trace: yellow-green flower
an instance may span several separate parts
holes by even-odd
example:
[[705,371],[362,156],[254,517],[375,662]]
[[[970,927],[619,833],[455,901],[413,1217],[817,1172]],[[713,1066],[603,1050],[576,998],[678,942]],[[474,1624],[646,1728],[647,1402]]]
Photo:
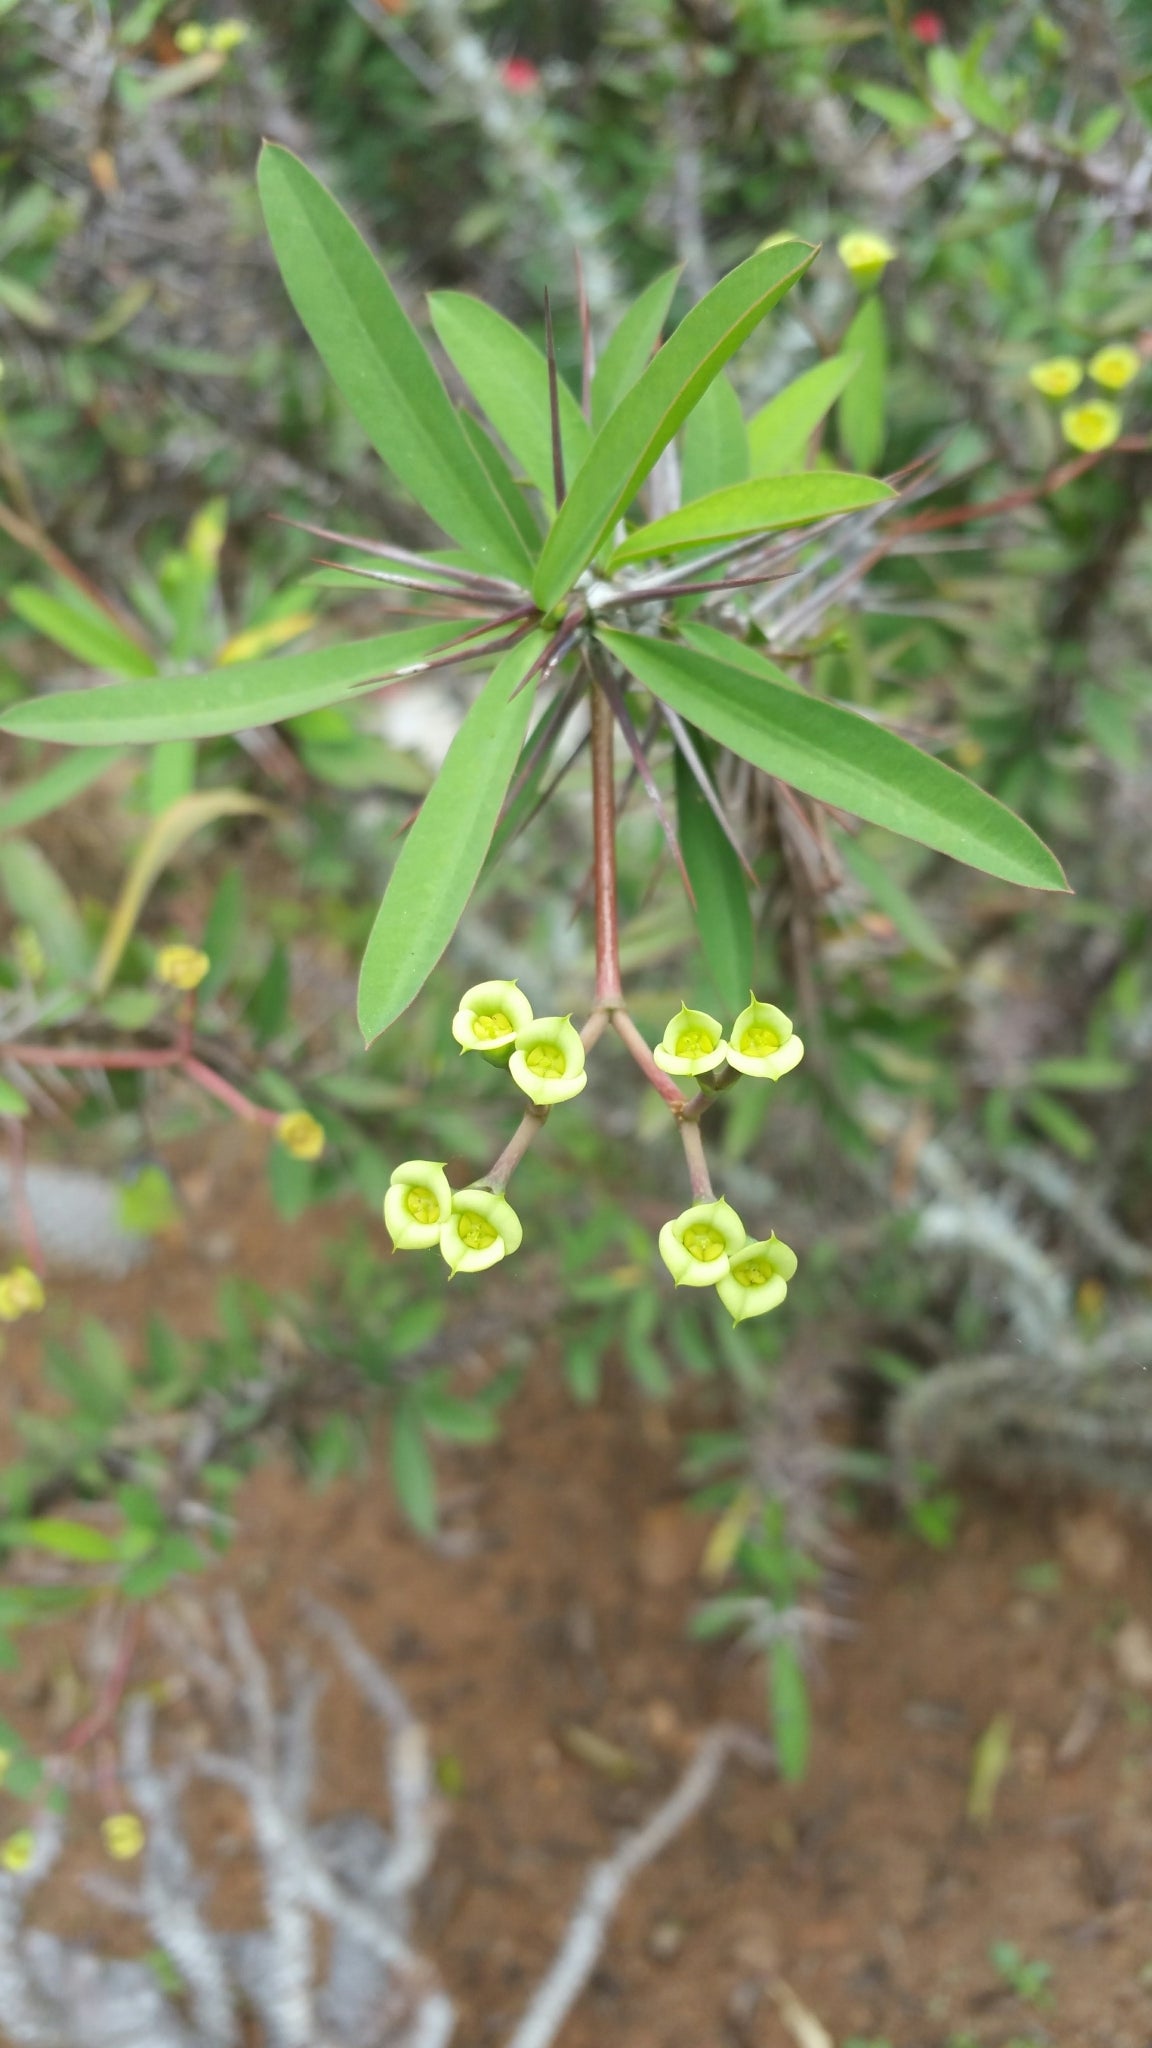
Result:
[[476,985],[464,992],[452,1024],[452,1034],[463,1050],[502,1055],[505,1062],[513,1047],[517,1033],[533,1022],[532,1005],[513,980],[493,980]]
[[664,1225],[659,1236],[659,1252],[677,1285],[703,1287],[717,1284],[727,1276],[731,1257],[745,1242],[746,1234],[743,1224],[724,1198],[707,1202],[698,1202]]
[[145,1842],[145,1830],[140,1818],[133,1812],[122,1812],[107,1816],[101,1823],[100,1833],[105,1850],[115,1860],[130,1861],[140,1854]]
[[1083,366],[1076,358],[1069,356],[1058,356],[1037,362],[1029,368],[1028,377],[1033,387],[1047,398],[1060,399],[1071,395],[1081,384],[1084,373]]
[[661,1041],[653,1050],[654,1061],[663,1071],[673,1076],[694,1076],[711,1071],[722,1064],[729,1050],[720,1021],[706,1013],[682,1005],[681,1009],[666,1028]]
[[790,1019],[779,1009],[752,996],[748,1005],[735,1020],[729,1035],[727,1055],[728,1064],[745,1074],[777,1081],[797,1066],[804,1055],[803,1043],[795,1033]]
[[521,1247],[523,1232],[519,1219],[505,1197],[489,1190],[473,1187],[453,1194],[451,1213],[444,1225],[440,1237],[440,1249],[453,1274],[486,1270]]
[[27,1265],[19,1265],[0,1278],[0,1322],[10,1323],[20,1320],[24,1315],[41,1311],[45,1304],[45,1292],[39,1276]]
[[585,1049],[579,1034],[566,1017],[538,1018],[517,1032],[509,1066],[510,1076],[537,1106],[548,1106],[574,1097],[586,1087]]
[[1141,355],[1128,344],[1107,344],[1094,354],[1088,364],[1088,374],[1095,383],[1109,390],[1117,391],[1124,388],[1135,379],[1143,366]]
[[324,1129],[315,1117],[302,1109],[286,1113],[279,1118],[276,1128],[278,1141],[293,1158],[304,1161],[315,1161],[323,1154],[326,1142]]
[[182,24],[174,33],[174,43],[183,55],[190,56],[200,54],[208,45],[208,30],[204,25],[194,22]]
[[1079,451],[1094,453],[1106,449],[1116,441],[1121,431],[1122,417],[1119,408],[1105,400],[1092,399],[1061,413],[1061,426],[1065,439]]
[[35,1837],[30,1829],[22,1829],[8,1836],[0,1845],[0,1866],[12,1873],[20,1873],[26,1870],[31,1862],[35,1851]]
[[887,266],[896,256],[896,250],[884,236],[870,231],[853,231],[842,236],[837,245],[838,255],[859,288],[864,289],[878,281]]
[[736,1322],[771,1311],[780,1305],[786,1297],[788,1283],[794,1276],[798,1263],[795,1254],[773,1234],[768,1240],[748,1243],[730,1257],[728,1274],[717,1282],[717,1294]]
[[452,1211],[452,1193],[441,1163],[412,1159],[398,1166],[391,1175],[391,1184],[384,1198],[383,1211],[384,1221],[396,1250],[427,1250],[439,1244],[441,1232]]
[[222,22],[209,31],[207,39],[208,46],[212,51],[223,54],[228,54],[248,40],[250,32],[247,26],[239,20],[230,18]]
[[166,985],[185,992],[193,990],[203,981],[209,971],[211,963],[208,954],[199,948],[186,944],[173,944],[160,949],[156,959],[155,970],[157,978]]

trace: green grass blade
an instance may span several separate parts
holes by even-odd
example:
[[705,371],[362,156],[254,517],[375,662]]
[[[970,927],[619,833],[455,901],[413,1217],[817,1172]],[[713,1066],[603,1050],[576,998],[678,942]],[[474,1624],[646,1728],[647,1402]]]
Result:
[[81,662],[119,676],[145,678],[156,674],[156,662],[145,647],[118,628],[97,606],[84,604],[77,596],[59,597],[32,584],[16,584],[5,593],[10,608],[25,622]]

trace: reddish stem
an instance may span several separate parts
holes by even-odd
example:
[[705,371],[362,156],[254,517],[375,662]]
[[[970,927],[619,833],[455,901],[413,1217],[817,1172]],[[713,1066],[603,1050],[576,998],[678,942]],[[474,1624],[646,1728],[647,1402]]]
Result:
[[621,1006],[611,1009],[611,1022],[638,1066],[678,1119],[683,1116],[686,1108],[686,1099],[671,1076],[667,1075],[656,1063],[646,1041],[627,1012]]
[[113,1719],[122,1701],[139,1641],[140,1631],[140,1610],[132,1608],[127,1615],[115,1659],[99,1698],[90,1712],[74,1725],[61,1740],[59,1754],[73,1755],[101,1734]]
[[34,1214],[28,1194],[26,1167],[26,1136],[22,1118],[15,1116],[6,1119],[8,1131],[13,1210],[19,1242],[30,1266],[40,1275],[44,1274],[45,1262]]
[[509,1142],[480,1183],[498,1194],[503,1194],[508,1181],[549,1115],[549,1106],[531,1104],[525,1111],[520,1124]]
[[596,1003],[613,1006],[623,999],[620,966],[616,873],[615,806],[613,767],[614,720],[611,705],[594,678],[590,685],[594,890],[596,937]]
[[148,1070],[178,1066],[184,1057],[179,1047],[161,1048],[142,1048],[132,1051],[26,1045],[18,1041],[0,1045],[0,1059],[17,1064],[51,1066],[66,1068],[120,1070]]
[[689,1172],[691,1191],[694,1200],[703,1201],[715,1200],[698,1121],[682,1120],[680,1128],[682,1141]]
[[181,1059],[180,1068],[186,1077],[221,1102],[240,1118],[273,1127],[279,1123],[280,1112],[255,1103],[194,1055]]

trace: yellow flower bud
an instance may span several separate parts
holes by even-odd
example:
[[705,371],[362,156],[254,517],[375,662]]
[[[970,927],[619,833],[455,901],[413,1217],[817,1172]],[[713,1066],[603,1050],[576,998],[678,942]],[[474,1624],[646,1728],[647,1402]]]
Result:
[[1074,447],[1083,452],[1095,453],[1106,449],[1116,441],[1121,431],[1122,417],[1118,408],[1105,400],[1088,400],[1080,405],[1066,410],[1061,414],[1061,426],[1065,439]]
[[1127,344],[1109,344],[1097,351],[1088,362],[1088,373],[1092,380],[1106,389],[1117,391],[1126,387],[1139,373],[1142,367],[1142,358],[1136,350]]
[[1076,358],[1069,356],[1059,356],[1040,361],[1030,366],[1028,373],[1029,381],[1036,390],[1046,397],[1058,399],[1070,396],[1079,386],[1083,378],[1083,366]]
[[27,1869],[32,1860],[35,1848],[35,1837],[30,1829],[22,1829],[7,1837],[0,1845],[0,1865],[9,1872],[20,1873]]
[[103,1845],[108,1855],[116,1860],[130,1861],[140,1854],[145,1842],[145,1832],[143,1824],[137,1815],[131,1812],[122,1812],[107,1816],[102,1822],[100,1830]]
[[211,962],[206,952],[187,944],[179,943],[162,947],[157,956],[155,967],[156,976],[163,984],[185,992],[193,990],[203,981],[209,971]]
[[26,1314],[39,1312],[45,1306],[45,1292],[38,1275],[29,1266],[17,1266],[0,1278],[0,1322],[16,1322]]
[[182,25],[175,31],[174,40],[176,47],[183,55],[190,56],[199,54],[206,48],[208,41],[208,31],[202,24],[191,22]]
[[307,1111],[293,1111],[281,1116],[277,1125],[277,1136],[280,1143],[293,1158],[313,1162],[321,1156],[325,1148],[325,1135],[322,1125]]
[[242,21],[230,18],[222,22],[208,34],[208,45],[211,50],[223,54],[228,54],[247,41],[250,31]]
[[878,281],[887,266],[896,257],[896,250],[883,235],[867,231],[853,231],[841,237],[837,245],[837,252],[857,285],[863,289]]

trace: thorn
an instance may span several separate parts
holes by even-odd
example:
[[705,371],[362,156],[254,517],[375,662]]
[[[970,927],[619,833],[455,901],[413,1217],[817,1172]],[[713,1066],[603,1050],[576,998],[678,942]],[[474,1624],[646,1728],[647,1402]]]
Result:
[[554,492],[557,512],[562,505],[566,492],[559,406],[559,388],[553,327],[549,293],[545,286],[544,295],[544,310],[551,424]]

